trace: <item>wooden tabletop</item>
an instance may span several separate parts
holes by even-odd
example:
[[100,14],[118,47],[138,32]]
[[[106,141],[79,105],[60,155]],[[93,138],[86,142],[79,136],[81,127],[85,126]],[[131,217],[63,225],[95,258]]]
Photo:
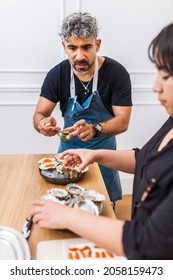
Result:
[[[31,205],[31,201],[38,199],[41,195],[46,194],[47,190],[55,187],[62,188],[66,188],[66,185],[56,185],[48,182],[40,175],[38,167],[38,160],[45,157],[53,157],[54,155],[39,154],[31,155],[0,155],[0,226],[8,226],[13,227],[22,232],[23,225],[25,220],[29,216]],[[104,184],[98,165],[95,163],[89,166],[89,171],[76,183],[89,189],[93,189],[105,195],[105,200],[103,203],[103,211],[102,215],[109,217],[115,218],[114,212],[111,206],[107,191]],[[57,239],[74,238],[78,236],[68,231],[43,229],[33,224],[30,236],[28,239],[29,246],[31,251],[32,258],[35,259],[37,246],[39,241]]]

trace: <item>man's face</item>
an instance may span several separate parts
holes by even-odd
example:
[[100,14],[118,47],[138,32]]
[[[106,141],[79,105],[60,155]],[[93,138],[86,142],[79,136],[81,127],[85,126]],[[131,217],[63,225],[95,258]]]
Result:
[[64,49],[64,50],[68,57],[70,63],[78,75],[79,74],[85,74],[89,73],[90,70],[94,64],[96,56],[96,54],[99,50],[100,48],[101,40],[100,39],[90,38],[89,39],[79,38],[72,36],[67,39],[68,40],[63,40],[62,42]]

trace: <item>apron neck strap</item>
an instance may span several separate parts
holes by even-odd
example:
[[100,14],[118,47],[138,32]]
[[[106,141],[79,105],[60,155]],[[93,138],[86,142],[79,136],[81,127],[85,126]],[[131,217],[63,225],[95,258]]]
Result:
[[[92,89],[92,93],[96,91],[97,90],[98,78],[98,58],[96,55],[95,66],[95,67],[93,79]],[[73,68],[71,65],[71,74],[70,89],[70,96],[74,98],[75,98],[75,86],[74,75]]]

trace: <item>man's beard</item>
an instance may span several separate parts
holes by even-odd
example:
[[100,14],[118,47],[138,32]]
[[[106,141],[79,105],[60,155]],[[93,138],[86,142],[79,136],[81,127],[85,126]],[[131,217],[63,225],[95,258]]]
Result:
[[[75,70],[76,71],[80,74],[87,74],[92,66],[94,64],[95,60],[91,63],[90,64],[87,60],[83,59],[84,60],[77,60],[72,64],[74,65],[72,65]],[[86,66],[82,68],[84,69],[81,68],[79,69],[75,67],[78,65],[82,65]]]

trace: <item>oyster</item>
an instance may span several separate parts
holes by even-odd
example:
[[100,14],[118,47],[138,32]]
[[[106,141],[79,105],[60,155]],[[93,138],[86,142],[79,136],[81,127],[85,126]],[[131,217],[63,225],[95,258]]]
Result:
[[62,173],[66,174],[70,179],[76,178],[82,174],[83,173],[87,172],[89,168],[88,167],[87,165],[85,168],[86,169],[83,169],[80,173],[77,168],[79,165],[78,163],[75,167],[73,167],[61,165],[59,169]]
[[59,153],[55,155],[55,159],[59,162],[61,163],[69,156],[67,155],[65,156],[61,159],[60,160],[61,153]]
[[52,195],[58,198],[59,200],[66,199],[69,197],[68,191],[67,191],[63,189],[55,188],[53,188],[49,190],[48,191],[47,193]]
[[61,169],[61,165],[59,165],[56,167],[56,171],[61,174],[63,174],[63,171]]
[[92,214],[99,215],[99,211],[97,205],[93,202],[90,200],[86,199],[84,200],[79,200],[76,204],[75,202],[74,208],[78,208],[87,212],[94,213]]
[[59,163],[56,161],[52,161],[54,162],[41,163],[39,167],[39,169],[44,170],[52,169],[56,168]]
[[74,206],[77,202],[78,201],[78,197],[70,197],[70,198],[66,200],[66,205],[71,207],[75,207]]
[[52,188],[48,190],[47,189],[47,194],[44,195],[39,199],[44,200],[48,200],[72,207],[81,209],[82,210],[98,215],[102,213],[102,202],[105,198],[104,195],[100,194],[100,193],[93,190],[86,189],[86,188],[74,183],[73,183],[66,185],[66,189],[58,188]]
[[65,174],[71,179],[76,178],[82,173],[80,172],[78,172],[76,168],[68,167],[67,165],[67,167],[63,165],[61,165],[60,170]]
[[91,200],[95,202],[100,202],[105,200],[105,196],[94,190],[85,189],[81,194],[81,196],[83,199],[87,199]]
[[100,215],[102,213],[103,209],[103,207],[102,202],[94,202],[98,209]]
[[47,200],[58,203],[63,204],[65,204],[65,201],[62,201],[55,197],[54,195],[50,194],[46,194],[42,196],[41,195],[40,200]]
[[43,158],[38,161],[39,164],[44,163],[51,163],[56,161],[56,158]]
[[80,195],[81,193],[81,192],[85,190],[85,188],[77,184],[73,183],[69,184],[67,184],[67,188],[66,188],[71,195]]

